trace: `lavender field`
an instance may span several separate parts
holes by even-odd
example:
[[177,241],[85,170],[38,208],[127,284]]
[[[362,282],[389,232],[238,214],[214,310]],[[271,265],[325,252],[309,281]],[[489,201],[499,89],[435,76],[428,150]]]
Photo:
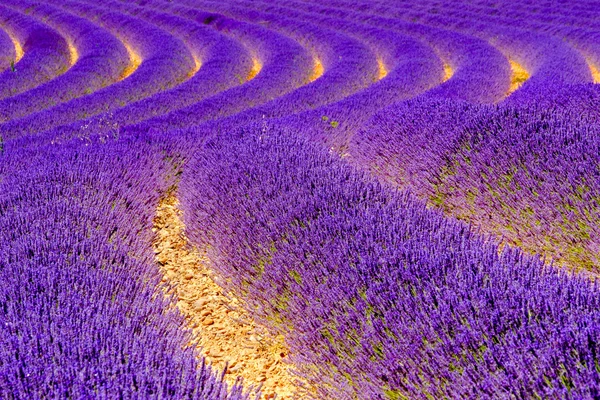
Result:
[[329,400],[488,399],[600,399],[600,53],[600,1],[422,0],[0,0],[0,399],[325,399]]

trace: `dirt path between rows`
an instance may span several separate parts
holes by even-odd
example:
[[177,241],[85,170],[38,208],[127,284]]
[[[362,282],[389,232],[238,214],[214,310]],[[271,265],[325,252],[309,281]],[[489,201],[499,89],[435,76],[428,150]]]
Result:
[[296,399],[305,397],[302,381],[292,374],[287,363],[288,350],[282,336],[272,337],[266,329],[256,325],[242,307],[240,301],[230,296],[226,296],[223,291],[212,279],[208,259],[196,249],[190,246],[185,235],[179,205],[174,190],[161,200],[154,221],[155,241],[153,245],[157,260],[164,275],[163,280],[175,286],[174,292],[178,299],[177,306],[187,320],[194,333],[200,351],[209,363],[221,370],[228,364],[225,379],[229,384],[233,384],[237,376],[242,376],[246,387],[253,385],[257,387],[262,385],[262,399]]

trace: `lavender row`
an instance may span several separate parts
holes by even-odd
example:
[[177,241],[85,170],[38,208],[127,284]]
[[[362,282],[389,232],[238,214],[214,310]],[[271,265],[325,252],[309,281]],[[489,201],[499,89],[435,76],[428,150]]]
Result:
[[485,37],[521,63],[531,72],[532,78],[519,92],[515,103],[527,100],[528,87],[543,87],[549,82],[568,84],[589,82],[591,78],[587,65],[580,54],[576,52],[567,44],[562,41],[543,34],[530,32],[514,28],[514,19],[506,19],[498,21],[496,17],[479,14],[469,14],[468,6],[449,12],[431,14],[427,8],[423,6],[423,11],[417,10],[411,11],[406,8],[416,8],[406,3],[401,3],[396,10],[388,6],[382,6],[386,13],[401,18],[413,18],[428,24],[453,27],[470,35]]
[[225,6],[220,2],[190,0],[197,7],[210,8],[216,12],[223,12],[238,18],[242,18],[250,22],[265,24],[271,29],[282,32],[308,47],[314,49],[314,53],[324,67],[324,75],[311,84],[299,88],[285,99],[281,99],[279,106],[272,106],[278,111],[269,111],[269,107],[265,107],[267,114],[283,115],[306,108],[333,102],[351,94],[371,84],[377,80],[378,70],[375,54],[366,46],[358,40],[348,35],[332,29],[322,27],[312,21],[301,18],[290,12],[284,12],[280,9],[268,6],[264,11],[253,7],[248,7],[242,2],[234,7],[230,5]]
[[[549,4],[537,9],[531,9],[530,4],[526,6],[512,3],[511,6],[511,16],[503,15],[507,19],[518,20],[520,26],[536,31],[542,32],[546,32],[567,41],[581,52],[595,64],[600,63],[600,47],[598,44],[600,26],[598,26],[597,20],[591,12],[591,8],[586,9],[585,12],[571,10],[567,10],[568,5],[564,4],[559,5],[555,4]],[[481,8],[479,12],[484,12],[490,9],[489,4],[487,7]],[[502,13],[505,7],[498,7],[497,12]],[[521,8],[520,12],[517,10]]]
[[[505,96],[508,86],[510,71],[508,64],[502,55],[485,41],[474,37],[443,29],[443,27],[429,26],[419,23],[417,19],[410,19],[390,18],[390,13],[382,9],[379,13],[370,10],[370,4],[361,4],[360,12],[351,10],[354,8],[349,3],[328,1],[325,6],[321,3],[313,4],[301,4],[297,6],[324,14],[346,19],[350,19],[381,27],[397,30],[420,38],[429,43],[452,68],[454,73],[449,81],[440,87],[443,91],[439,95],[476,102],[490,103],[497,101]],[[482,86],[489,90],[482,91]]]
[[[191,158],[183,173],[180,192],[189,238],[207,251],[222,280],[222,284],[244,298],[256,317],[277,332],[284,332],[298,369],[319,388],[319,396],[327,398],[465,398],[479,396],[591,398],[598,393],[597,338],[600,322],[598,288],[582,277],[566,275],[514,250],[499,251],[497,245],[472,233],[466,226],[443,217],[405,193],[396,192],[374,182],[319,149],[293,136],[260,125],[211,139]],[[188,138],[180,139],[183,147],[189,144]]]
[[4,3],[17,7],[23,12],[27,10],[28,15],[43,20],[48,24],[60,30],[69,40],[77,54],[76,62],[67,72],[44,84],[0,102],[0,118],[5,121],[15,119],[91,93],[116,81],[120,76],[129,63],[129,57],[125,48],[120,41],[107,31],[102,29],[86,20],[64,12],[52,6],[26,1],[8,1]]
[[[332,111],[316,111],[311,114],[312,123],[318,130],[322,130],[323,126],[329,128],[330,124],[348,126],[344,120],[350,121],[354,118],[365,118],[370,114],[366,112],[356,112],[346,118],[340,118],[341,120],[334,118],[328,123],[323,124],[323,119],[330,120],[328,114],[334,116],[337,114],[346,116],[345,111],[349,108],[353,110],[357,109],[357,106],[364,106],[369,107],[373,111],[383,106],[389,100],[401,98],[401,96],[410,96],[415,94],[431,85],[431,78],[425,74],[420,81],[418,78],[411,82],[404,77],[400,80],[402,84],[409,87],[403,92],[395,88],[394,83],[391,79],[386,82],[385,88],[380,87],[371,91],[369,94],[365,93],[361,94],[363,100],[346,101],[344,105],[336,105]],[[285,113],[291,111],[295,112],[300,111],[291,100],[302,99],[304,95],[313,93],[316,89],[316,85],[310,85],[303,91],[295,91],[286,97],[280,98],[270,104],[251,110],[240,115],[233,116],[223,125],[228,126],[232,124],[241,124],[247,121],[259,119],[262,117],[269,117],[285,115]],[[411,72],[411,68],[421,67],[418,62],[422,60],[417,60],[416,62],[405,66],[406,70],[398,72]],[[262,23],[266,23],[265,15],[253,13],[252,18]],[[326,82],[327,72],[325,77],[316,82]],[[380,98],[376,93],[389,93]],[[413,71],[409,78],[416,78]],[[228,7],[226,11],[231,12],[231,7]],[[485,53],[485,55],[489,60],[489,54]],[[340,129],[336,131],[339,133],[344,129]],[[312,101],[313,96],[308,96]],[[176,114],[178,120],[180,115]],[[311,19],[311,24],[314,20],[315,19]],[[145,125],[149,126],[150,122]],[[425,66],[424,70],[428,70]],[[372,104],[375,100],[376,104]],[[415,54],[408,52],[411,55]],[[396,98],[394,94],[398,95]]]
[[175,308],[174,299],[165,295],[152,249],[152,220],[160,191],[166,189],[165,162],[161,155],[142,142],[126,142],[86,145],[73,143],[56,146],[22,141],[5,145],[0,166],[1,182],[0,281],[0,398],[42,398],[245,399],[240,383],[229,389],[218,372],[203,364],[189,343],[192,338],[183,318]]
[[360,22],[369,25],[401,32],[407,35],[413,36],[428,43],[453,70],[453,74],[449,80],[434,90],[438,97],[449,97],[479,103],[488,103],[495,102],[503,98],[507,92],[510,73],[510,68],[503,55],[486,42],[476,38],[439,28],[411,22],[385,17],[364,11],[348,11],[354,9],[348,5],[336,5],[333,1],[326,4],[294,4],[298,7],[332,17]]
[[[339,151],[345,152],[347,138],[375,112],[394,101],[413,96],[434,85],[442,77],[436,76],[434,55],[427,52],[425,48],[409,40],[397,43],[402,47],[402,52],[399,52],[398,57],[406,56],[407,60],[403,67],[391,72],[383,81],[329,106],[325,106],[290,118],[283,118],[279,123],[283,126],[290,125],[303,127],[303,136],[309,136],[325,142],[329,146],[337,147]],[[240,125],[249,121],[273,116],[267,107],[263,106],[231,117],[227,120],[212,125],[220,129]],[[428,95],[444,97],[452,91],[452,86],[443,85],[439,89],[435,89]],[[312,22],[333,25],[333,20],[317,15],[303,16]],[[296,91],[276,100],[272,104],[289,104],[287,100],[296,96]],[[337,29],[346,29],[353,24],[343,20],[336,24]],[[368,25],[363,25],[361,30],[358,26],[354,26],[354,34],[361,34],[369,29]],[[469,67],[463,62],[464,71],[473,72],[473,68]],[[288,14],[287,10],[273,9],[281,14]],[[399,39],[388,31],[388,38]],[[460,87],[460,78],[453,87]],[[473,58],[473,66],[479,58],[478,56]],[[500,55],[498,62],[506,62]],[[474,82],[479,86],[483,82]],[[508,78],[503,82],[508,85]],[[466,93],[462,90],[456,93]],[[371,31],[373,36],[378,34]],[[384,34],[379,30],[378,35]],[[259,18],[260,13],[254,17]]]
[[[585,82],[590,81],[590,75],[586,64],[583,59],[566,44],[549,36],[516,29],[511,26],[496,25],[494,18],[483,15],[473,15],[461,18],[457,16],[463,14],[468,15],[467,6],[454,13],[429,13],[428,7],[423,7],[423,12],[412,10],[413,6],[407,3],[398,3],[391,7],[387,5],[378,5],[371,2],[365,2],[363,7],[376,15],[385,15],[412,21],[416,21],[434,26],[452,27],[474,37],[480,36],[492,42],[513,58],[523,64],[533,73],[534,77],[519,92],[519,96],[513,102],[521,102],[539,92],[549,81],[568,83]],[[530,94],[520,95],[529,91],[528,87],[532,88]]]
[[0,6],[0,24],[7,29],[22,48],[24,54],[18,63],[13,63],[13,67],[0,72],[0,98],[5,98],[28,90],[46,82],[67,70],[70,64],[70,56],[67,42],[59,33],[45,25],[26,15],[19,13],[4,6]]
[[[272,29],[292,35],[297,40],[317,49],[316,52],[325,69],[325,73],[323,77],[310,84],[298,88],[289,94],[280,97],[241,115],[235,115],[229,118],[240,124],[250,120],[265,117],[269,118],[284,115],[323,103],[334,101],[370,83],[375,79],[377,66],[374,55],[360,43],[345,36],[323,30],[309,24],[278,16],[274,14],[258,13],[250,13],[244,9],[227,6],[223,7],[219,4],[193,2],[203,8],[211,7],[213,11],[223,11],[236,18],[245,19],[267,25]],[[194,120],[182,120],[180,112],[160,119],[162,120],[173,119],[179,125],[183,123],[190,124],[202,122],[197,112]],[[204,115],[208,115],[199,104],[193,107]],[[156,127],[155,120],[150,120],[143,125]],[[214,106],[212,102],[205,109],[211,110]],[[259,98],[259,92],[252,97]],[[264,91],[263,86],[257,90]]]
[[[252,65],[251,55],[241,42],[214,30],[201,23],[196,23],[187,19],[170,14],[154,11],[147,6],[142,9],[130,7],[129,12],[158,26],[185,41],[202,67],[191,78],[169,90],[155,94],[148,98],[128,104],[116,110],[65,126],[56,127],[52,131],[61,137],[82,135],[92,131],[94,135],[105,134],[117,134],[121,127],[139,122],[145,119],[164,114],[188,106],[217,93],[243,83],[251,71]],[[118,4],[110,3],[111,8],[116,9]]]
[[[442,78],[442,66],[434,52],[423,44],[413,39],[390,31],[382,30],[355,23],[314,16],[308,17],[300,13],[295,14],[288,9],[276,8],[264,7],[274,14],[289,15],[299,19],[306,19],[321,26],[335,26],[337,31],[358,36],[363,40],[367,40],[378,57],[385,60],[384,68],[389,70],[382,81],[377,81],[365,88],[330,104],[327,103],[313,110],[302,113],[307,107],[302,105],[308,98],[312,107],[317,104],[319,97],[311,94],[319,91],[328,96],[335,89],[334,82],[330,77],[331,70],[327,68],[324,76],[312,84],[260,106],[232,116],[224,121],[219,121],[219,126],[237,126],[264,118],[286,117],[290,114],[301,113],[301,117],[319,133],[324,129],[330,133],[334,132],[339,136],[347,135],[347,130],[359,125],[375,111],[394,101],[413,96],[440,82]],[[259,14],[253,17],[269,22],[268,16],[273,14]],[[342,57],[343,62],[337,67],[342,71],[349,57]],[[324,91],[318,83],[324,83],[330,88]],[[283,118],[282,124],[288,123],[288,118]]]
[[295,41],[275,32],[256,25],[236,20],[217,13],[200,11],[187,7],[178,7],[174,12],[178,15],[187,15],[201,21],[206,21],[207,25],[211,26],[221,32],[227,32],[232,34],[251,45],[251,51],[256,54],[256,58],[262,66],[258,75],[243,85],[230,89],[207,98],[195,104],[143,122],[139,126],[147,129],[162,130],[199,124],[205,121],[221,118],[228,116],[265,102],[292,91],[304,84],[312,73],[313,61],[309,53]]
[[[397,30],[410,35],[416,35],[430,42],[452,65],[455,70],[454,80],[440,87],[439,95],[468,99],[473,101],[490,102],[505,94],[506,89],[496,90],[508,85],[508,78],[509,70],[508,65],[501,55],[486,43],[461,35],[457,35],[447,31],[410,24],[403,23],[397,20],[373,18],[363,13],[350,13],[346,10],[353,7],[347,7],[342,12],[334,13],[331,9],[313,5],[294,4],[295,6],[311,11],[308,15],[304,13],[304,17],[312,22],[324,18],[313,13],[320,8],[320,13],[328,17],[331,24],[331,16],[342,19],[351,14],[356,21],[381,28]],[[264,4],[267,9],[274,7],[268,3]],[[484,86],[489,89],[483,92],[480,86]],[[257,2],[251,2],[251,6],[256,7]]]
[[87,18],[96,16],[99,23],[114,34],[123,37],[139,56],[142,62],[134,73],[126,79],[84,97],[76,99],[4,124],[0,126],[0,131],[5,139],[46,130],[55,126],[73,122],[89,116],[121,107],[130,102],[142,99],[160,91],[168,89],[187,79],[189,73],[194,67],[194,60],[184,44],[169,34],[138,19],[97,7],[70,1],[60,3],[60,7]]

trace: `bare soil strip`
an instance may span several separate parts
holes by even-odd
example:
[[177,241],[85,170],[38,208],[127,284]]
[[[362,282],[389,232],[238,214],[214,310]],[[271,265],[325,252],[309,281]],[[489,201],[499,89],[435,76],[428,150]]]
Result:
[[587,62],[591,72],[593,80],[593,83],[597,84],[600,83],[600,71],[593,63],[588,60]]
[[321,62],[320,59],[315,57],[314,60],[314,65],[313,70],[311,74],[308,79],[308,83],[310,83],[316,80],[322,76],[324,72],[324,67]]
[[142,63],[142,59],[126,42],[122,41],[122,42],[125,47],[127,51],[129,56],[130,62],[125,68],[122,72],[119,81],[120,81],[125,79],[135,72]]
[[246,81],[249,81],[253,79],[258,75],[262,68],[262,63],[256,58],[252,58],[252,61],[253,65],[246,78]]
[[18,63],[21,59],[23,57],[24,53],[22,46],[18,40],[14,36],[7,32],[13,43],[15,50],[15,57],[14,64]]
[[388,75],[388,71],[382,59],[380,58],[377,59],[378,67],[378,75],[377,80],[380,80],[384,78]]
[[78,61],[79,57],[79,55],[77,49],[71,41],[68,41],[68,45],[70,56],[70,66],[72,66]]
[[509,95],[523,85],[523,84],[530,76],[527,70],[519,64],[513,60],[509,60],[510,65],[512,73],[511,78],[510,86],[507,95]]
[[285,362],[289,353],[282,336],[272,337],[265,328],[256,325],[242,307],[239,300],[228,295],[212,280],[209,262],[203,254],[190,246],[185,235],[179,204],[174,192],[170,192],[159,204],[154,222],[155,239],[154,248],[157,261],[164,275],[163,281],[173,284],[179,310],[185,315],[197,341],[194,345],[198,346],[201,353],[212,366],[222,370],[228,365],[225,380],[232,385],[238,375],[244,378],[245,386],[253,385],[257,387],[262,385],[262,399],[291,399],[304,398],[303,383],[290,372],[290,365]]
[[444,63],[443,66],[444,72],[444,76],[442,82],[442,83],[447,81],[453,76],[454,72],[452,66],[446,63]]

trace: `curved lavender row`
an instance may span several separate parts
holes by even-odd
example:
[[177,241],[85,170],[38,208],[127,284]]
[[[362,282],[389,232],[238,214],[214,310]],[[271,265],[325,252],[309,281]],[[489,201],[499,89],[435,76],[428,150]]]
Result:
[[[546,35],[530,34],[532,35],[508,35],[504,38],[499,39],[499,42],[506,38],[511,52],[527,70],[531,71],[531,77],[514,93],[505,100],[506,105],[521,105],[527,102],[536,102],[542,100],[551,92],[557,91],[557,87],[592,82],[590,70],[583,56],[569,45],[558,39],[550,38]],[[526,41],[531,46],[526,46],[522,41]],[[504,45],[498,43],[499,47]]]
[[250,24],[212,13],[200,11],[185,7],[179,7],[177,14],[188,15],[200,21],[205,21],[216,29],[233,35],[241,41],[251,43],[253,51],[262,64],[262,68],[257,76],[243,85],[219,93],[195,104],[143,122],[137,126],[147,129],[161,130],[198,124],[204,121],[221,118],[231,115],[270,100],[295,89],[305,83],[311,73],[312,67],[312,58],[309,53],[296,42],[279,34],[256,25]]
[[[476,19],[460,19],[455,14],[454,18],[420,11],[410,10],[408,3],[396,4],[392,7],[385,5],[377,6],[369,2],[361,5],[374,12],[408,20],[414,20],[435,26],[453,27],[457,30],[470,35],[494,39],[497,45],[501,46],[505,52],[514,53],[520,61],[536,72],[537,77],[533,76],[519,92],[519,96],[513,102],[519,102],[531,96],[523,93],[531,89],[531,94],[538,93],[544,86],[549,78],[565,83],[590,82],[590,73],[583,58],[568,45],[546,35],[540,35],[494,24],[494,19],[486,16]],[[526,39],[537,42],[532,46]],[[514,45],[520,41],[520,45]]]
[[23,92],[46,82],[68,69],[70,65],[70,55],[67,42],[59,33],[34,19],[0,5],[0,25],[10,33],[22,48],[24,53],[22,59],[11,68],[0,73],[0,99]]
[[236,18],[248,20],[250,22],[265,24],[271,29],[289,34],[297,40],[307,42],[311,47],[322,48],[316,51],[325,68],[325,74],[319,79],[309,84],[298,88],[278,101],[265,104],[252,114],[271,117],[280,116],[295,111],[340,99],[375,80],[377,75],[377,66],[375,57],[365,46],[356,41],[345,36],[288,18],[283,18],[275,14],[261,13],[240,7],[222,6],[222,3],[200,2],[192,2],[216,12],[223,12]]
[[[276,330],[286,334],[297,368],[318,387],[320,398],[469,398],[475,396],[522,397],[528,395],[580,398],[593,396],[599,391],[598,344],[600,321],[598,288],[585,279],[565,275],[511,249],[499,255],[497,246],[471,233],[465,226],[447,219],[407,195],[386,189],[299,139],[259,126],[245,129],[241,136],[230,133],[208,141],[184,170],[179,194],[190,239],[201,247],[208,246],[209,257],[222,278],[221,284],[246,298],[250,310]],[[187,146],[189,141],[181,139],[181,146]]]
[[0,29],[0,73],[9,68],[10,68],[11,64],[14,65],[16,58],[16,50],[11,38],[4,30]]
[[[296,14],[282,8],[267,8],[273,13],[292,16],[299,19],[304,18],[315,24],[326,26],[335,26],[335,30],[356,36],[363,40],[368,41],[370,46],[378,56],[386,61],[385,68],[391,70],[382,81],[377,82],[328,106],[322,106],[314,110],[302,114],[303,125],[307,131],[310,123],[317,131],[328,130],[342,137],[348,134],[347,130],[359,125],[372,113],[391,102],[413,96],[440,82],[442,78],[442,65],[432,50],[421,43],[391,31],[385,31],[347,21],[336,20],[312,15],[304,16],[300,13]],[[219,122],[219,126],[229,128],[265,118],[280,117],[303,111],[306,107],[298,107],[298,101],[306,102],[305,98],[314,103],[316,97],[311,94],[318,86],[309,85],[301,89],[250,110],[237,114]],[[291,122],[286,118],[281,123],[301,124],[297,122]],[[326,81],[327,73],[317,81]],[[327,129],[334,127],[339,129]]]
[[0,199],[2,229],[0,233],[0,279],[3,283],[0,289],[0,398],[53,398],[246,399],[239,384],[229,391],[221,376],[197,360],[197,355],[188,344],[191,338],[190,331],[184,329],[184,319],[174,308],[173,300],[163,295],[160,286],[161,275],[154,261],[152,247],[152,221],[160,190],[165,188],[163,158],[141,142],[127,143],[122,142],[103,146],[61,145],[6,146],[0,165],[2,179]]
[[[528,91],[528,87],[542,87],[549,81],[562,84],[587,83],[591,81],[590,73],[583,57],[568,45],[562,41],[543,34],[539,34],[517,29],[511,25],[497,24],[496,17],[478,14],[469,14],[468,7],[464,7],[452,16],[447,13],[432,16],[427,10],[408,12],[397,3],[393,7],[386,7],[386,12],[400,18],[418,18],[421,22],[450,27],[474,36],[481,36],[492,40],[507,53],[513,54],[515,58],[525,65],[527,69],[532,71],[532,77],[517,94],[517,98],[509,101],[517,103],[525,100],[528,95],[522,93]],[[514,20],[504,19],[506,23],[514,22]]]
[[18,118],[93,92],[116,81],[129,63],[129,56],[121,42],[108,32],[91,23],[86,20],[61,11],[53,7],[35,2],[15,0],[11,5],[27,11],[29,15],[43,20],[48,24],[60,29],[62,34],[67,37],[77,51],[77,62],[65,73],[40,86],[0,102],[0,118],[5,121]]
[[227,13],[254,23],[264,24],[272,29],[283,33],[314,49],[316,55],[324,68],[324,75],[307,85],[300,87],[285,98],[277,99],[277,104],[261,106],[267,115],[272,117],[279,116],[339,100],[351,94],[368,86],[378,79],[378,66],[376,56],[364,43],[349,35],[343,29],[326,27],[323,23],[306,18],[301,13],[294,13],[287,9],[273,6],[257,8],[257,3],[236,2],[236,6],[222,6],[222,2],[191,0],[194,4],[200,4],[204,7],[212,7],[219,12]]
[[187,78],[190,70],[194,69],[194,60],[184,44],[167,33],[140,20],[104,9],[70,1],[66,2],[60,1],[60,7],[87,18],[96,16],[98,23],[118,36],[123,36],[143,61],[134,73],[126,79],[84,97],[75,99],[51,108],[0,125],[0,132],[4,138],[11,138],[23,135],[47,130],[55,126],[70,123],[103,112],[121,107],[130,102],[148,97],[157,92],[168,89],[176,85]]
[[[566,40],[587,58],[588,58],[592,65],[596,66],[600,65],[600,26],[592,13],[592,9],[588,9],[583,12],[565,12],[565,4],[561,4],[559,8],[551,4],[544,6],[542,10],[538,10],[538,13],[532,13],[529,4],[519,13],[517,4],[511,3],[511,17],[519,20],[519,25],[535,31],[539,31],[548,33],[563,40]],[[502,11],[502,6],[496,10]]]
[[[578,11],[574,9],[568,10],[569,4],[564,3],[558,4],[547,3],[536,7],[528,2],[520,5],[516,2],[492,2],[487,5],[482,1],[476,5],[472,4],[459,6],[458,9],[449,4],[437,5],[438,12],[442,12],[446,15],[465,16],[467,10],[475,17],[481,16],[499,21],[508,26],[513,26],[516,19],[519,23],[519,28],[549,33],[562,39],[567,39],[577,45],[579,44],[577,38],[582,36],[585,41],[584,49],[588,54],[592,54],[597,58],[600,48],[598,42],[591,39],[590,35],[597,37],[597,12],[594,19],[594,8],[584,8]],[[409,4],[405,3],[405,6],[420,7],[414,3]],[[452,5],[460,4],[456,2]]]
[[[391,79],[395,76],[391,76],[383,81],[338,103],[280,121],[281,125],[302,126],[304,136],[315,136],[325,140],[328,146],[333,145],[343,152],[348,136],[362,124],[368,117],[394,100],[398,100],[402,94],[400,90],[390,93],[390,89],[397,89]],[[230,121],[224,121],[218,124],[219,129],[239,125],[252,119],[258,119],[262,115],[271,116],[264,106],[229,118]],[[435,76],[420,75],[421,83],[410,73],[411,69],[415,68],[415,64],[408,62],[403,70],[396,71],[400,82],[410,85],[416,83],[423,88],[435,81]],[[447,93],[452,92],[451,86],[443,85],[444,89],[431,91],[429,95],[436,95],[443,96]],[[402,82],[401,79],[407,76],[413,77],[414,81]],[[412,92],[408,91],[405,96],[411,96],[419,93],[419,91]],[[498,62],[505,62],[501,55]],[[501,81],[508,86],[508,79]],[[276,104],[286,97],[275,100]],[[459,81],[454,81],[456,86],[460,86]],[[408,60],[418,61],[416,57]],[[474,68],[465,68],[471,72]],[[458,93],[464,93],[463,87]],[[479,87],[477,92],[481,93]]]
[[[337,102],[281,118],[276,122],[281,126],[295,126],[302,127],[302,137],[322,141],[329,147],[334,147],[342,152],[349,137],[378,110],[385,107],[390,103],[412,97],[439,83],[441,79],[440,72],[442,71],[439,59],[428,47],[409,38],[402,38],[396,34],[391,32],[387,35],[380,33],[380,37],[389,39],[389,43],[394,43],[396,52],[390,55],[394,61],[393,68],[385,78],[364,89]],[[227,129],[266,117],[271,117],[279,115],[272,111],[276,106],[285,102],[288,96],[292,96],[295,92],[289,95],[279,98],[270,103],[217,122],[218,127]]]
[[473,35],[484,35],[493,40],[494,44],[500,48],[506,53],[513,55],[531,73],[531,77],[520,89],[506,100],[510,103],[516,104],[537,98],[536,94],[542,89],[549,88],[545,92],[553,90],[547,85],[563,85],[592,82],[589,69],[583,57],[570,46],[561,40],[553,38],[547,35],[515,30],[514,27],[506,27],[492,25],[493,19],[482,16],[475,21],[469,19],[469,25],[465,24],[464,20],[455,20],[448,17],[438,18],[445,26],[453,26]]
[[600,27],[593,19],[594,25],[587,24],[583,27],[578,26],[569,22],[559,26],[542,24],[541,23],[528,25],[535,30],[543,30],[556,37],[565,39],[593,65],[597,67],[600,63]]
[[[252,61],[248,52],[241,43],[204,25],[170,14],[159,13],[146,7],[142,9],[132,9],[137,18],[143,18],[185,40],[195,58],[202,62],[201,69],[188,80],[166,91],[155,94],[145,99],[128,104],[111,112],[98,115],[90,119],[76,122],[68,126],[62,126],[51,129],[50,136],[65,137],[82,136],[91,131],[94,135],[116,133],[120,127],[140,122],[145,119],[164,114],[190,105],[212,95],[240,84],[241,77],[249,76],[252,66]],[[168,12],[170,7],[163,7],[161,11]],[[111,4],[112,9],[116,9],[117,4]]]
[[[430,177],[434,189],[432,196],[442,207],[456,215],[466,217],[489,230],[501,234],[507,242],[533,252],[539,252],[568,265],[600,273],[600,233],[596,216],[600,211],[600,177],[598,168],[600,151],[598,117],[597,111],[590,116],[586,115],[583,108],[557,107],[548,110],[543,103],[540,107],[506,108],[465,127],[458,146],[445,159],[445,164]],[[587,108],[596,108],[600,102],[600,91],[583,90],[574,92],[573,87],[563,91],[563,100],[580,93],[590,99]],[[460,194],[451,190],[459,184],[465,192]],[[460,160],[470,160],[466,164]]]
[[328,1],[327,6],[323,6],[321,1],[317,4],[298,4],[298,6],[310,11],[338,18],[348,19],[375,26],[382,29],[395,30],[404,34],[414,36],[429,43],[453,69],[453,76],[438,88],[433,89],[435,94],[440,97],[450,97],[460,100],[465,100],[476,103],[491,103],[496,102],[504,98],[508,90],[510,78],[510,68],[508,63],[500,52],[485,41],[459,33],[417,23],[409,23],[401,20],[382,17],[372,13],[349,11],[354,8],[351,4],[341,5],[337,8],[331,6],[333,2]]
[[508,243],[577,268],[583,268],[596,273],[600,272],[598,233],[596,219],[600,194],[598,171],[595,165],[599,163],[597,142],[600,96],[600,89],[592,85],[565,87],[543,101],[519,107],[480,108],[464,104],[445,102],[414,101],[382,111],[354,137],[349,150],[354,162],[384,180],[410,189],[449,213],[474,223]]
[[[504,97],[509,85],[510,68],[502,54],[483,41],[446,31],[408,24],[399,24],[396,20],[382,19],[377,19],[369,22],[381,28],[392,29],[401,29],[408,34],[419,34],[424,36],[429,42],[438,43],[437,49],[452,65],[456,70],[453,78],[432,91],[431,96],[448,97],[486,103],[496,101]],[[365,16],[357,13],[357,18],[362,22]],[[329,16],[331,11],[326,9],[321,11]],[[317,7],[311,6],[307,9],[312,12]],[[486,87],[485,91],[481,91],[481,87]]]
[[[600,57],[600,46],[599,41],[600,25],[597,18],[592,9],[578,10],[568,10],[568,5],[547,3],[531,9],[531,4],[521,5],[511,3],[511,16],[503,15],[505,21],[510,21],[509,16],[519,20],[519,25],[535,31],[551,34],[560,40],[568,42],[586,57],[591,65],[597,68]],[[502,3],[493,5],[498,14],[502,14],[503,9]],[[483,1],[480,5],[482,12],[490,8]]]
[[[222,124],[226,126],[233,124],[239,124],[252,119],[256,119],[265,116],[271,117],[284,114],[284,111],[293,110],[297,108],[292,102],[292,104],[287,100],[298,98],[301,94],[297,90],[286,97],[276,100],[270,108],[264,107],[259,107],[254,110],[238,115],[230,117],[228,121]],[[314,118],[314,114],[313,112],[312,124],[321,128],[323,124],[321,119],[323,115],[319,115]],[[416,86],[424,87],[428,86],[426,82],[430,81],[430,77],[426,75],[422,77],[424,83],[416,82]],[[388,80],[385,85],[387,85],[387,91],[394,87],[393,86],[394,81]],[[410,71],[411,67],[415,67],[415,64],[411,65],[405,65],[406,71]],[[263,15],[254,15],[253,18],[265,19]],[[306,91],[314,90],[312,85],[306,86]],[[362,98],[373,96],[372,92],[370,95],[364,94]],[[338,109],[342,109],[342,113],[344,111],[344,107],[338,106]],[[409,91],[409,96],[417,93]],[[336,110],[331,113],[336,115]],[[316,82],[322,81],[325,77]],[[351,105],[356,106],[357,102]],[[286,99],[285,103],[282,99]],[[284,108],[280,109],[284,104]],[[150,122],[146,124],[149,126]],[[343,131],[341,128],[339,132]],[[310,96],[311,100],[313,96]],[[351,104],[349,102],[345,104]],[[379,103],[378,106],[383,103]],[[359,114],[356,115],[358,118]],[[374,103],[370,105],[375,105]]]

